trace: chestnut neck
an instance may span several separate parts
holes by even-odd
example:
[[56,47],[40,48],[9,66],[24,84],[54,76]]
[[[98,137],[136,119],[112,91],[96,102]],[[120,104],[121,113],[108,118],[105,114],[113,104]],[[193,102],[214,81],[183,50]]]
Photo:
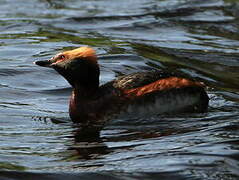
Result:
[[76,83],[73,87],[72,95],[71,95],[69,107],[69,112],[71,119],[75,122],[79,122],[79,121],[83,122],[87,122],[89,120],[89,116],[88,114],[89,108],[88,106],[92,99],[93,100],[97,93],[98,92],[99,86],[94,86],[96,87],[90,86],[92,87],[83,86],[80,84]]
[[85,86],[81,84],[77,83],[75,83],[74,87],[73,85],[73,89],[72,96],[74,93],[74,97],[73,98],[77,100],[79,99],[80,100],[90,99],[95,96],[95,95],[98,91],[99,87],[99,83],[95,83],[93,86],[93,84],[90,86]]

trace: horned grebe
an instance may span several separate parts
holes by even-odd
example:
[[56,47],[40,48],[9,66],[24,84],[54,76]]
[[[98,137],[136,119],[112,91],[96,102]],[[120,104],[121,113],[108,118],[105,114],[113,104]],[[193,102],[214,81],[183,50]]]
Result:
[[139,116],[146,113],[151,114],[173,113],[188,112],[205,112],[208,107],[208,103],[209,99],[207,93],[205,92],[203,83],[188,79],[172,73],[163,71],[143,72],[134,73],[129,75],[122,76],[99,87],[99,78],[100,72],[95,51],[89,47],[81,47],[76,49],[60,53],[49,60],[43,61],[37,61],[34,63],[40,66],[53,68],[67,80],[73,88],[69,106],[69,113],[73,122],[77,122],[85,124],[102,124],[108,120],[123,113],[136,115]]

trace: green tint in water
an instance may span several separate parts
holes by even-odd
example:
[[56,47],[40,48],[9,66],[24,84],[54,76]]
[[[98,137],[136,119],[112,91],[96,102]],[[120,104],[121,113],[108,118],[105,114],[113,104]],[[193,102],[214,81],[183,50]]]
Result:
[[[160,1],[156,0],[112,1],[103,0],[81,1],[74,0],[50,1],[35,0],[24,2],[15,0],[0,1],[0,112],[0,170],[33,171],[39,171],[40,176],[47,171],[55,172],[118,171],[131,173],[137,171],[162,173],[169,172],[165,178],[158,178],[152,175],[152,179],[173,179],[168,175],[175,173],[183,179],[187,177],[219,180],[238,179],[238,169],[239,109],[238,82],[239,73],[238,49],[239,45],[238,36],[238,5],[237,1],[221,0],[168,0]],[[99,137],[90,136],[86,138],[80,133],[79,127],[71,122],[68,116],[68,106],[71,89],[65,80],[52,70],[37,67],[31,63],[39,59],[48,59],[59,51],[71,49],[83,45],[89,45],[96,49],[98,55],[107,55],[101,57],[99,61],[101,69],[101,84],[111,80],[116,76],[137,71],[166,68],[173,71],[178,71],[204,82],[208,85],[210,100],[209,112],[204,114],[192,114],[168,116],[160,116],[137,119],[121,119],[106,126]],[[67,179],[60,175],[56,174],[57,179]],[[144,175],[140,174],[136,179],[144,179]],[[6,175],[10,180],[14,176]]]
[[[231,91],[238,92],[239,88],[238,84],[239,80],[239,76],[238,67],[232,67],[223,65],[216,62],[212,63],[207,61],[206,58],[204,62],[203,55],[200,60],[197,60],[201,54],[209,54],[206,52],[197,52],[185,50],[177,50],[161,48],[154,47],[141,44],[131,44],[141,56],[154,60],[159,61],[165,65],[169,67],[175,67],[180,69],[183,68],[189,69],[193,69],[200,73],[201,73],[210,78],[219,81],[216,83],[208,83],[212,86],[219,87],[225,90]],[[224,54],[218,54],[215,52],[212,58],[216,58]],[[230,56],[229,55],[227,60],[226,58],[225,61],[229,60]],[[205,78],[204,81],[208,81]]]
[[0,169],[5,170],[14,170],[17,171],[15,170],[20,171],[26,170],[26,168],[22,166],[18,166],[18,165],[5,162],[0,162]]

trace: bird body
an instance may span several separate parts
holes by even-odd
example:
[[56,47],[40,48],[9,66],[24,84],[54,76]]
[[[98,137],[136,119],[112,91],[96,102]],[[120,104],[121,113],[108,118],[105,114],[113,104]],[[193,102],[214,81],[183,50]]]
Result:
[[34,64],[47,67],[52,67],[68,81],[73,88],[69,106],[69,112],[71,119],[75,122],[86,124],[103,124],[110,119],[121,116],[125,114],[136,116],[142,116],[146,114],[178,113],[183,112],[204,112],[207,110],[209,98],[204,89],[204,84],[175,74],[170,72],[162,71],[140,72],[122,76],[99,87],[99,75],[100,73],[96,55],[94,50],[89,47],[82,47],[76,49],[58,54],[48,61],[38,61]]

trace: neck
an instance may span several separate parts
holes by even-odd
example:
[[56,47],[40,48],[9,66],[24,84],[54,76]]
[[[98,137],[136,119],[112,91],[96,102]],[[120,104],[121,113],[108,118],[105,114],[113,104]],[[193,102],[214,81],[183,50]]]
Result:
[[70,100],[69,112],[71,119],[75,122],[84,122],[90,120],[87,118],[89,118],[87,113],[89,109],[88,105],[90,104],[92,98],[96,97],[96,92],[97,92],[99,87],[95,88],[91,87],[92,88],[77,85],[73,87],[73,89],[72,94]]
[[89,86],[85,85],[75,84],[73,88],[73,92],[75,97],[76,98],[80,100],[81,99],[88,99],[92,98],[97,91],[99,87],[99,86],[98,82],[97,84]]

